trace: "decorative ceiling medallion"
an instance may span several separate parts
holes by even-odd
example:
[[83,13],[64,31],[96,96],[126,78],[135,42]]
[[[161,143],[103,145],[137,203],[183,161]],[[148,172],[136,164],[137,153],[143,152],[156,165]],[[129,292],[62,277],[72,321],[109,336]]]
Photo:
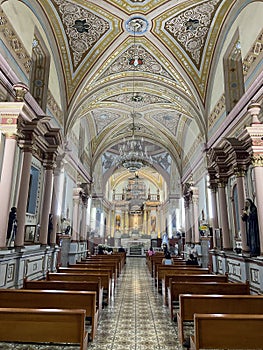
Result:
[[[139,43],[136,47],[136,53],[134,45],[130,47],[117,58],[103,74],[101,77],[104,78],[113,74],[128,71],[139,71],[148,73],[157,74],[169,79],[174,80],[174,79],[162,65],[158,62],[154,56],[150,53],[142,46]],[[143,64],[131,65],[130,62],[131,57],[134,57],[135,53],[138,55],[143,62]]]
[[128,105],[132,107],[139,108],[150,104],[159,103],[169,103],[171,102],[163,98],[157,96],[144,93],[139,92],[141,93],[137,93],[135,94],[141,97],[139,99],[133,100],[133,98],[134,94],[132,93],[122,94],[108,98],[107,101],[112,101]]
[[143,34],[147,31],[149,27],[149,23],[146,18],[139,16],[133,16],[125,22],[125,28],[127,31],[129,33],[134,35]]
[[222,1],[223,0],[211,0],[205,2],[201,4],[188,9],[180,14],[175,16],[166,22],[164,28],[184,49],[187,53],[196,67],[199,69],[201,64],[203,52],[210,28],[212,22],[215,15],[217,9]]
[[67,36],[70,49],[71,57],[75,71],[87,54],[94,46],[105,34],[110,29],[110,25],[107,21],[82,7],[72,3],[66,0],[53,0],[57,9],[65,30]]

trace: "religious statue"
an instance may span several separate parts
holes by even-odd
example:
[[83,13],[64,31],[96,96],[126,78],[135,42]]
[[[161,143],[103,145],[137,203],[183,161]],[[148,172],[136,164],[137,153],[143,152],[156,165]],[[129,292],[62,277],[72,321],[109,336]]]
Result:
[[256,256],[260,255],[260,251],[259,232],[258,219],[257,212],[257,208],[251,199],[246,199],[245,206],[242,216],[242,220],[246,222],[246,223],[247,244],[250,249],[250,255],[252,256]]

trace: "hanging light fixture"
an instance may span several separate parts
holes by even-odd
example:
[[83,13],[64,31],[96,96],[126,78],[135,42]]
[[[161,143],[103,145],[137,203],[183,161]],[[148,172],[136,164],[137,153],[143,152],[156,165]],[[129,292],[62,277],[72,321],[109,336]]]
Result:
[[145,146],[143,138],[139,139],[136,139],[135,132],[140,130],[141,128],[135,125],[135,117],[139,114],[135,112],[135,104],[142,101],[143,97],[139,94],[135,92],[135,69],[139,66],[143,64],[143,58],[140,57],[139,52],[138,46],[135,41],[136,34],[135,34],[138,29],[138,24],[135,18],[134,20],[130,22],[133,28],[133,57],[129,59],[129,64],[133,66],[132,93],[131,101],[132,103],[132,111],[131,115],[132,119],[132,123],[130,128],[131,134],[131,139],[123,142],[119,147],[119,156],[115,160],[115,164],[119,166],[121,165],[129,171],[134,173],[141,169],[142,167],[153,164],[153,160],[151,156],[147,153],[147,147]]

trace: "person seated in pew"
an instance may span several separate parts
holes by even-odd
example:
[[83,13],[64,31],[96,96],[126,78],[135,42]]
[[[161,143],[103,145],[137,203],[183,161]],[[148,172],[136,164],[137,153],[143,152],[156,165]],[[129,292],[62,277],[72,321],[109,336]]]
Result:
[[155,254],[155,252],[152,246],[151,245],[148,251],[148,255],[151,256]]
[[174,262],[169,251],[166,251],[165,256],[162,261],[162,265],[173,265],[174,263]]
[[190,252],[189,259],[186,261],[186,265],[199,265],[198,262],[197,257],[196,257],[191,253]]

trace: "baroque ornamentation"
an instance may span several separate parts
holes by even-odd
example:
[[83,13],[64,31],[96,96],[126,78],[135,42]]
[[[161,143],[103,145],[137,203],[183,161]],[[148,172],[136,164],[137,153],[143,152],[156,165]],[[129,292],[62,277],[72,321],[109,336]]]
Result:
[[159,122],[162,126],[164,126],[169,130],[175,135],[176,135],[178,125],[181,115],[181,113],[173,112],[168,113],[167,111],[166,113],[160,113],[156,115],[153,116],[153,120],[154,119]]
[[133,98],[134,94],[132,93],[123,94],[111,97],[106,100],[108,101],[112,101],[128,105],[135,108],[139,108],[150,104],[157,103],[170,103],[169,101],[161,97],[149,94],[137,92],[139,93],[136,94],[137,98],[135,99]]
[[110,67],[106,70],[102,76],[102,78],[121,72],[130,71],[136,71],[145,72],[149,73],[156,74],[166,77],[166,78],[174,80],[173,78],[161,64],[157,61],[155,57],[151,54],[142,46],[138,44],[136,47],[136,52],[143,61],[142,65],[135,66],[131,66],[129,62],[131,58],[135,56],[135,49],[134,44],[129,48],[116,59]]
[[108,111],[103,111],[99,110],[101,111],[96,111],[92,113],[96,126],[98,135],[103,129],[104,129],[112,122],[118,120],[116,119],[120,118],[120,115],[116,113],[112,113]]
[[66,0],[53,0],[56,5],[67,35],[71,52],[72,59],[74,67],[76,69],[81,62],[83,58],[93,47],[100,39],[110,28],[109,22],[89,11]]
[[252,163],[254,167],[263,167],[263,154],[253,154],[252,158],[251,156]]
[[165,23],[165,29],[185,50],[191,58],[196,67],[200,68],[201,61],[202,55],[208,34],[210,27],[211,23],[213,19],[217,9],[221,2],[221,0],[213,0],[211,1],[207,1],[201,4],[191,8],[176,16],[172,18]]
[[3,12],[3,11],[0,10],[0,27],[1,37],[2,39],[10,50],[10,51],[14,53],[14,55],[16,58],[17,62],[25,73],[29,75],[31,66],[31,59],[27,52],[26,51],[22,43],[13,29],[11,25]]
[[263,29],[261,32],[254,43],[252,47],[247,55],[244,59],[243,64],[243,74],[246,75],[247,75],[251,67],[252,66],[258,62],[263,56]]
[[225,95],[223,94],[218,101],[210,115],[208,119],[208,124],[209,128],[213,127],[213,126],[222,115],[225,110],[226,106],[225,105]]
[[126,30],[130,33],[135,34],[133,33],[137,33],[141,34],[147,31],[148,25],[148,23],[146,19],[141,17],[133,17],[126,22]]

